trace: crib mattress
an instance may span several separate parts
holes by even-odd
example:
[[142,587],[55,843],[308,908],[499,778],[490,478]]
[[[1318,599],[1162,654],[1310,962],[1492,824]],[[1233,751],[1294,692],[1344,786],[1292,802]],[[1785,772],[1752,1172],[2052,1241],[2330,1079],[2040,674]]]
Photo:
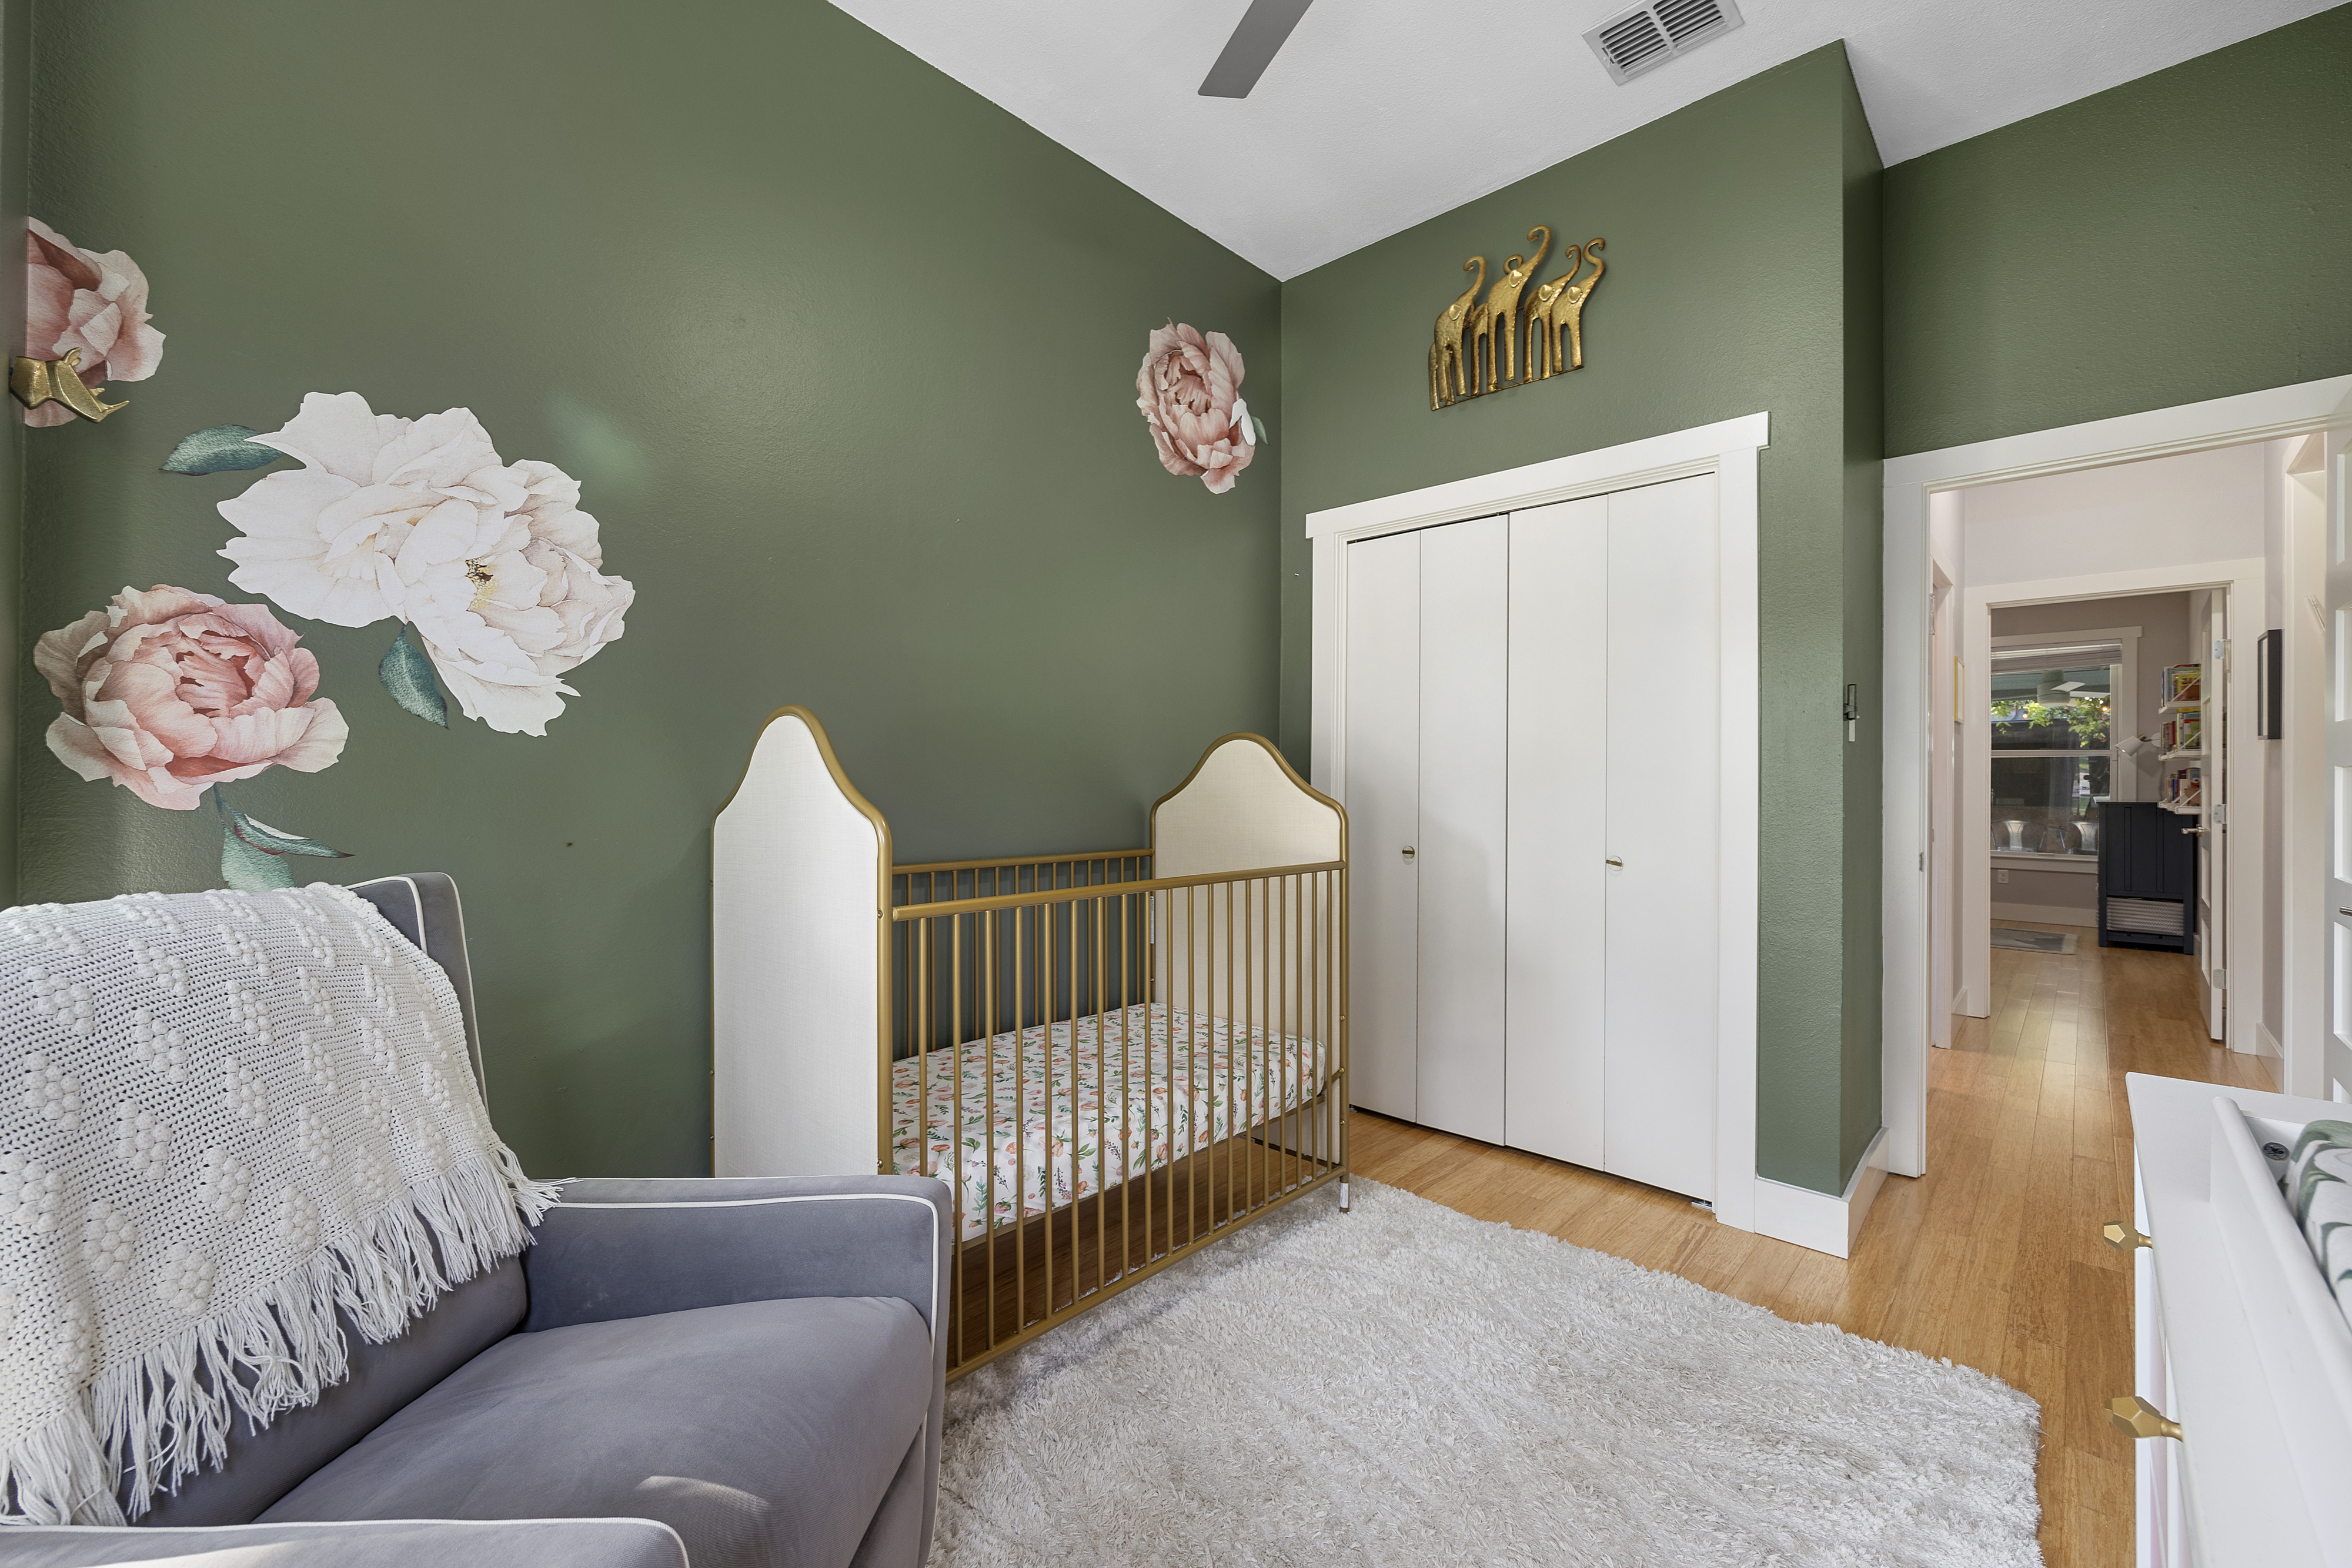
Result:
[[1328,1075],[1326,1050],[1320,1041],[1232,1026],[1223,1018],[1171,1010],[1155,1002],[1053,1024],[1041,1025],[963,1045],[960,1086],[951,1048],[894,1063],[892,1097],[894,1167],[900,1174],[923,1174],[927,1145],[930,1173],[960,1184],[963,1238],[1070,1203],[1189,1154],[1314,1102]]

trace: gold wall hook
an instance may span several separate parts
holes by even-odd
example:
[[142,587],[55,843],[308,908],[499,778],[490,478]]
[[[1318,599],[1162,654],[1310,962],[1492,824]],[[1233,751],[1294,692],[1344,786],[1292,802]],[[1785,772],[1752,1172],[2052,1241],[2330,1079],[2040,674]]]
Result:
[[2121,1219],[2105,1223],[2101,1233],[2108,1244],[2119,1249],[2128,1251],[2137,1248],[2153,1248],[2152,1239],[2139,1232],[2130,1224]]
[[2181,1438],[2184,1435],[2179,1423],[2166,1416],[2142,1397],[2135,1395],[2118,1397],[2108,1402],[2107,1408],[2112,1422],[2120,1429],[2136,1439],[2154,1437]]
[[96,391],[81,381],[79,371],[81,350],[75,348],[55,361],[18,356],[12,361],[9,380],[10,392],[29,410],[55,399],[86,419],[96,422],[126,406],[128,399],[111,403],[101,401]]

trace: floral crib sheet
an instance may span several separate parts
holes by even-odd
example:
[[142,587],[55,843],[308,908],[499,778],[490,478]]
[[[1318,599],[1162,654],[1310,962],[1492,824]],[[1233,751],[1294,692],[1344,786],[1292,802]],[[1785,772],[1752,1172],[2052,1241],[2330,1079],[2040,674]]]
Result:
[[[1015,1218],[1046,1213],[1048,1191],[1055,1208],[1127,1180],[1131,1157],[1138,1174],[1298,1108],[1317,1097],[1328,1069],[1322,1042],[1230,1025],[1224,1018],[1174,1012],[1156,1002],[1052,1024],[1049,1066],[1046,1027],[1034,1025],[1014,1033],[964,1044],[960,1096],[951,1047],[910,1058],[894,1062],[892,1098],[894,1166],[898,1174],[957,1172],[966,1240]],[[1024,1112],[1015,1135],[1016,1071]]]

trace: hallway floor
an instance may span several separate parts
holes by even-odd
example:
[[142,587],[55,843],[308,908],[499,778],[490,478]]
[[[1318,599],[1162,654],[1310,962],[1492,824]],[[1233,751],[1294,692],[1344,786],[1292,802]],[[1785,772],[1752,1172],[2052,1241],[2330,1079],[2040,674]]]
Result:
[[2192,959],[2178,955],[2097,947],[2094,930],[2050,925],[2026,928],[2076,932],[2079,950],[2070,956],[1994,949],[1992,1016],[1956,1019],[1954,1049],[1931,1053],[1928,1176],[1886,1180],[1849,1261],[1720,1226],[1681,1197],[1563,1164],[1357,1112],[1352,1124],[1353,1169],[1483,1218],[1504,1220],[1691,1279],[1801,1322],[1831,1321],[1857,1334],[1985,1369],[2031,1395],[2042,1405],[2042,1541],[2051,1568],[2119,1568],[2131,1561],[2133,1444],[2106,1423],[2104,1402],[2132,1388],[2130,1262],[2098,1236],[2104,1221],[2130,1216],[2130,1132],[2123,1074],[2137,1071],[2269,1089],[2267,1064],[2224,1051],[2205,1037]]

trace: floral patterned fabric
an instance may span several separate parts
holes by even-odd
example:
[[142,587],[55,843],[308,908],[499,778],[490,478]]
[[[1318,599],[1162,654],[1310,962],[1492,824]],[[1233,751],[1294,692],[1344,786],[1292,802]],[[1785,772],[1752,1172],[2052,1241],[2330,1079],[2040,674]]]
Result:
[[1131,1167],[1139,1174],[1297,1108],[1321,1092],[1328,1065],[1321,1042],[1230,1026],[1223,1018],[1175,1012],[1153,1003],[1056,1023],[1037,1027],[1003,1035],[963,1045],[960,1093],[951,1047],[900,1061],[893,1068],[894,1166],[898,1174],[956,1174],[964,1239],[1035,1214],[1055,1207],[1122,1183]]

